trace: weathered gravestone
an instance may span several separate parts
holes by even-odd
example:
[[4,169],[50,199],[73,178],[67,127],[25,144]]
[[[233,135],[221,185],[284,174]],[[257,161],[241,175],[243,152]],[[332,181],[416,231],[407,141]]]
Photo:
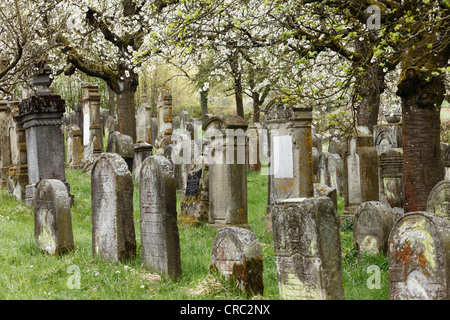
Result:
[[137,181],[139,181],[140,168],[141,168],[143,162],[147,157],[152,156],[153,151],[153,147],[152,145],[145,142],[139,142],[134,145],[134,147],[135,153],[133,161],[133,178]]
[[396,119],[391,118],[386,118],[395,122],[392,123],[377,125],[373,127],[373,137],[374,147],[376,148],[378,155],[392,148],[402,148],[402,125],[399,121],[395,121]]
[[390,208],[377,201],[369,201],[361,204],[357,207],[353,224],[353,235],[355,246],[358,251],[369,253],[371,254],[386,253],[388,249],[388,245],[389,235],[393,227],[395,221],[395,217]]
[[442,161],[444,172],[444,179],[449,180],[450,180],[450,144],[441,142],[440,144],[441,148]]
[[264,109],[266,116],[266,125],[268,130],[269,152],[268,197],[268,203],[266,215],[266,230],[271,231],[271,221],[270,212],[271,204],[276,200],[303,197],[312,197],[314,193],[313,178],[313,156],[311,127],[312,117],[312,108],[302,106],[294,101],[290,101],[288,96],[278,96],[271,100]]
[[10,146],[8,122],[8,102],[5,100],[0,100],[0,187],[7,187],[8,173],[11,160],[10,159]]
[[427,212],[429,212],[442,217],[450,221],[450,180],[442,180],[434,186],[429,195],[427,203]]
[[347,150],[344,163],[345,181],[345,213],[349,215],[353,215],[357,206],[361,203],[369,201],[379,201],[378,165],[376,149],[373,146],[373,137],[366,127],[358,127],[356,131],[356,136],[347,139]]
[[151,131],[150,133],[151,127],[151,114],[152,112],[148,97],[144,94],[139,100],[139,105],[137,110],[136,119],[136,126],[137,142],[144,142],[151,143]]
[[140,173],[140,184],[139,188],[140,206],[141,245],[142,261],[149,268],[165,276],[168,276],[174,279],[178,279],[182,275],[180,249],[180,242],[177,224],[176,199],[176,192],[172,166],[169,160],[164,157],[158,156],[151,156],[144,160]]
[[208,186],[209,180],[209,167],[204,157],[200,157],[203,159],[200,164],[195,164],[189,172],[187,180],[185,196],[184,197],[180,204],[180,216],[183,225],[198,225],[199,223],[208,221],[209,217],[209,190]]
[[263,261],[262,254],[259,243],[255,235],[247,229],[235,227],[225,227],[220,229],[215,238],[212,247],[210,262],[210,271],[216,270],[227,279],[237,281],[241,289],[248,295],[263,294],[264,289],[263,276]]
[[103,143],[102,120],[100,110],[100,95],[98,91],[98,86],[87,83],[82,84],[83,94],[80,100],[82,102],[83,120],[83,144],[84,150],[83,155],[84,159],[94,158],[103,152]]
[[300,299],[304,300],[323,299],[344,299],[344,292],[342,284],[341,257],[341,252],[339,228],[339,220],[336,209],[330,198],[326,197],[319,197],[315,198],[302,198],[278,200],[273,203],[271,207],[275,255],[279,290],[281,299]]
[[336,189],[323,184],[317,183],[315,184],[314,185],[314,197],[328,197],[332,200],[335,207],[337,210],[337,194]]
[[65,127],[66,137],[66,146],[67,162],[67,166],[73,168],[80,168],[82,161],[82,141],[81,130],[78,126],[74,124],[70,124]]
[[133,168],[133,162],[135,155],[135,150],[132,137],[121,133],[117,131],[114,131],[109,134],[107,145],[106,152],[119,154],[125,161],[127,164],[129,171],[132,172]]
[[28,166],[26,142],[26,135],[23,127],[23,123],[18,115],[18,106],[19,102],[10,102],[8,105],[8,113],[7,134],[9,134],[7,141],[10,143],[6,148],[5,160],[4,164],[10,167],[1,169],[6,171],[7,175],[8,188],[9,194],[14,196],[18,201],[25,201],[25,193],[26,187],[29,183],[28,174]]
[[211,142],[206,155],[209,165],[209,195],[210,213],[209,220],[211,227],[218,228],[226,226],[231,226],[248,227],[247,208],[247,171],[245,160],[245,154],[246,134],[247,124],[241,117],[228,115],[212,116],[206,121],[203,127],[205,131],[205,139]]
[[115,262],[134,259],[136,255],[136,245],[135,232],[133,220],[133,183],[131,175],[126,163],[118,154],[112,153],[102,153],[94,163],[91,174],[91,199],[92,221],[92,247],[94,256],[98,256],[106,260]]
[[46,93],[46,91],[44,95],[31,97],[23,100],[19,105],[19,113],[18,118],[23,124],[26,136],[26,144],[28,167],[28,173],[29,185],[27,185],[25,193],[26,201],[30,204],[32,204],[37,183],[44,179],[55,179],[64,181],[69,191],[69,186],[65,178],[65,158],[64,135],[61,128],[63,123],[62,118],[65,108],[65,101],[59,96]]
[[172,95],[171,91],[169,87],[164,85],[160,85],[157,89],[157,108],[158,130],[158,135],[163,136],[167,132],[172,132],[172,118],[173,114],[172,107]]
[[379,154],[378,160],[379,170],[379,200],[391,207],[403,208],[404,200],[403,166],[403,148],[392,148]]
[[344,172],[342,161],[338,154],[331,154],[325,151],[320,154],[319,159],[319,183],[326,185],[330,187],[335,188],[338,195],[343,196],[344,188]]
[[389,299],[394,300],[446,300],[450,299],[449,290],[450,259],[448,249],[450,245],[450,226],[447,220],[439,216],[424,212],[412,212],[404,215],[395,225],[390,235],[389,242]]
[[48,254],[61,254],[74,248],[69,195],[65,184],[59,180],[49,179],[44,179],[38,184],[35,197],[34,214],[34,235],[37,246]]

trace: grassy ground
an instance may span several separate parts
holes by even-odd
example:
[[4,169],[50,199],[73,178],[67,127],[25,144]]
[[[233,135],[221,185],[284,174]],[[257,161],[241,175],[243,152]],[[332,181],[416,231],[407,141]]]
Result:
[[[90,175],[77,170],[67,169],[66,175],[71,187],[71,193],[75,195],[75,203],[72,209],[72,223],[76,250],[59,257],[44,254],[35,246],[33,234],[33,214],[30,208],[10,197],[5,189],[0,189],[0,299],[81,299],[85,300],[98,299],[159,299],[163,300],[176,299],[194,300],[203,299],[279,299],[272,234],[265,231],[265,216],[267,200],[267,177],[252,173],[248,173],[248,200],[249,222],[252,230],[259,239],[264,259],[264,278],[265,288],[263,296],[248,297],[243,294],[233,285],[209,273],[209,262],[212,243],[216,232],[205,225],[193,228],[179,227],[180,235],[183,276],[177,283],[169,279],[164,279],[146,269],[141,262],[140,250],[139,199],[137,184],[135,185],[134,216],[137,245],[137,260],[121,263],[109,263],[92,256],[91,238]],[[383,255],[373,256],[362,256],[357,254],[353,245],[351,223],[344,223],[341,227],[343,282],[346,299],[387,299],[387,260]],[[381,289],[368,289],[367,282],[371,274],[366,272],[370,265],[377,265],[381,271]],[[69,289],[74,280],[79,275],[80,288]],[[343,202],[340,198],[338,211],[343,212]]]

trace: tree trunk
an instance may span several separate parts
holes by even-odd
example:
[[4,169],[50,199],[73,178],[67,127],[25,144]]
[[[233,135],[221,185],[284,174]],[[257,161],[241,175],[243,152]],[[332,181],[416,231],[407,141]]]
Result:
[[117,105],[118,125],[120,133],[128,135],[132,137],[134,144],[136,141],[136,126],[135,107],[134,103],[136,90],[138,85],[138,78],[135,73],[130,71],[128,77],[123,77],[122,83],[119,84],[119,90],[117,97]]
[[428,82],[418,77],[417,67],[404,67],[398,86],[397,95],[401,97],[402,107],[403,162],[403,172],[405,199],[404,212],[426,211],[428,195],[433,187],[444,178],[440,146],[440,108],[444,97],[445,89],[444,79],[440,77],[434,77]]
[[236,107],[237,115],[243,118],[244,118],[243,93],[242,80],[242,78],[240,72],[239,74],[235,74],[234,81],[235,79],[235,95]]
[[260,101],[260,96],[258,92],[253,92],[252,90],[253,108],[253,123],[259,123],[260,121],[260,107],[262,103],[261,99]]
[[108,85],[108,99],[109,115],[113,117],[114,117],[115,113],[115,93]]
[[381,67],[372,67],[365,72],[357,79],[356,88],[356,94],[362,99],[356,110],[357,126],[366,126],[372,133],[374,125],[377,125],[380,102],[380,96],[384,91],[386,87],[384,80],[385,75]]
[[205,121],[205,117],[208,112],[208,97],[209,91],[207,90],[205,91],[201,91],[200,94],[201,113],[202,119],[202,123],[206,122]]

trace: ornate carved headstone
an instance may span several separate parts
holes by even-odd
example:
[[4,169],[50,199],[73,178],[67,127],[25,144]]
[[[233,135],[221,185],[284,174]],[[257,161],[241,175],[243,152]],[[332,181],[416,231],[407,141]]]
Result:
[[144,264],[151,269],[163,275],[176,279],[180,277],[182,273],[181,267],[180,248],[179,237],[177,223],[175,179],[174,179],[172,165],[169,160],[164,157],[158,156],[152,156],[145,159],[142,165],[140,176],[140,185],[139,189],[140,203],[141,246],[142,260]]
[[405,215],[397,221],[391,233],[389,241],[389,299],[394,300],[449,300],[449,267],[450,227],[448,221],[442,217],[424,212],[413,212]]
[[319,197],[315,198],[302,198],[279,200],[274,202],[271,209],[272,215],[275,256],[277,267],[277,272],[280,295],[281,299],[303,299],[307,300],[320,299],[344,299],[344,292],[342,284],[341,257],[339,226],[339,219],[333,203],[329,197]]
[[125,160],[117,154],[113,153],[102,153],[94,163],[91,174],[91,197],[92,219],[92,247],[94,256],[97,255],[106,260],[113,261],[118,261],[133,260],[136,255],[136,245],[135,232],[133,218],[133,181]]
[[357,207],[353,224],[353,236],[355,244],[357,250],[373,254],[386,253],[388,249],[388,243],[389,235],[395,222],[395,218],[390,208],[377,201],[369,201],[361,204]]
[[36,191],[34,211],[34,235],[37,246],[48,254],[61,254],[74,248],[69,195],[65,184],[59,180],[49,179],[44,179],[39,183]]
[[220,229],[215,238],[212,247],[210,263],[210,271],[218,270],[226,279],[237,281],[241,289],[248,295],[263,294],[264,289],[263,276],[263,261],[261,249],[256,236],[250,231],[244,228],[230,227],[225,227]]

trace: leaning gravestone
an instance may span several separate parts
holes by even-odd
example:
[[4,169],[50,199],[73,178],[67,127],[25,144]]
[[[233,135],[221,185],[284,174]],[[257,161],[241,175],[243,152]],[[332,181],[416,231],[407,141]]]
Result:
[[176,199],[176,192],[175,181],[171,162],[163,156],[152,156],[145,159],[142,165],[140,176],[139,197],[140,195],[140,209],[141,217],[140,221],[141,231],[141,246],[142,260],[144,264],[151,269],[177,280],[182,275],[179,236],[177,224]]
[[427,203],[427,212],[429,212],[442,217],[450,221],[450,180],[442,180],[434,186],[429,195]]
[[225,278],[230,280],[235,279],[239,284],[241,289],[247,294],[263,294],[264,289],[263,276],[263,261],[261,249],[256,236],[250,231],[244,228],[232,227],[223,227],[217,234],[214,240],[211,253],[210,266],[210,271],[218,270]]
[[390,208],[377,201],[368,201],[370,202],[365,202],[358,206],[354,218],[353,229],[355,246],[358,251],[366,252],[371,254],[386,253],[388,249],[388,243],[389,235],[395,222],[395,218]]
[[394,300],[449,300],[449,268],[450,226],[447,220],[441,217],[424,212],[413,212],[405,215],[395,224],[389,239],[389,299]]
[[341,252],[339,228],[339,217],[332,201],[327,197],[319,197],[315,198],[302,198],[278,200],[273,203],[271,208],[273,228],[274,244],[279,291],[282,299],[322,300],[327,299],[344,299],[344,292],[342,284],[341,257]]
[[131,175],[126,163],[118,154],[112,153],[102,153],[96,161],[93,166],[91,174],[91,197],[92,219],[92,242],[93,254],[110,261],[121,261],[134,259],[136,255],[136,247],[135,232],[133,218],[133,183]]
[[50,254],[61,254],[74,248],[70,206],[70,200],[67,189],[65,184],[59,180],[53,179],[44,179],[38,184],[35,196],[34,215],[34,235],[37,246],[41,249]]

